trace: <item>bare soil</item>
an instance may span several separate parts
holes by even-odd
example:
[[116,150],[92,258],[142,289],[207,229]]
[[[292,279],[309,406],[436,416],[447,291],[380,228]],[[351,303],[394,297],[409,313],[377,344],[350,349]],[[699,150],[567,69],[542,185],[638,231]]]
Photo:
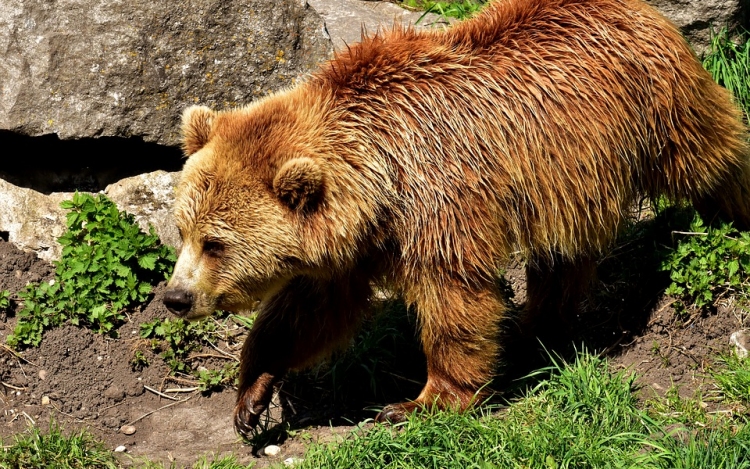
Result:
[[[123,463],[136,465],[141,457],[178,466],[190,466],[204,455],[234,453],[242,463],[255,462],[260,468],[292,457],[302,458],[307,447],[314,441],[328,442],[342,438],[362,419],[375,416],[373,409],[388,402],[415,397],[424,380],[423,359],[413,352],[419,344],[393,345],[393,357],[411,364],[389,375],[402,384],[377,397],[354,400],[337,397],[331,389],[321,389],[312,378],[296,376],[283,386],[272,416],[290,422],[265,433],[254,445],[242,443],[233,431],[231,419],[235,396],[233,389],[205,394],[195,391],[167,393],[171,400],[152,391],[192,387],[189,383],[169,379],[169,369],[157,355],[147,355],[150,365],[138,370],[131,365],[134,349],[144,350],[138,334],[140,323],[169,316],[160,299],[164,286],[156,287],[151,301],[140,310],[130,312],[131,321],[120,327],[117,338],[110,338],[70,325],[46,332],[41,347],[16,353],[0,345],[0,436],[6,444],[31,424],[45,428],[51,418],[70,431],[85,427],[112,449],[124,445]],[[564,342],[582,343],[609,356],[614,367],[628,369],[638,374],[643,398],[665,393],[673,384],[679,386],[680,395],[692,396],[697,392],[710,392],[712,385],[705,375],[719,351],[727,351],[730,333],[742,327],[745,318],[729,299],[712,314],[677,317],[670,298],[661,295],[669,280],[645,260],[640,273],[625,272],[642,253],[642,245],[620,247],[599,265],[600,277],[592,294]],[[0,289],[16,293],[29,282],[51,280],[54,267],[0,239]],[[525,299],[524,273],[521,265],[510,265],[505,276],[515,293],[514,301],[519,307]],[[0,344],[4,344],[16,321],[13,314],[0,320]],[[507,348],[504,363],[527,362],[513,347]],[[282,451],[275,457],[263,456],[265,444],[278,444]],[[121,433],[122,425],[134,425],[136,432],[130,436]],[[313,397],[318,394],[330,396],[324,405]],[[507,377],[529,370],[508,368]],[[572,348],[561,347],[555,351],[565,356]]]

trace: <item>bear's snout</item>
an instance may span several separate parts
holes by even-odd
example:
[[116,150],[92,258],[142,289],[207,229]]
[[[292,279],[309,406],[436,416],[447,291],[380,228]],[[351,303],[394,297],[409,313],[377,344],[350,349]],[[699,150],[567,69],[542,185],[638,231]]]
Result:
[[193,294],[185,290],[177,288],[168,290],[164,295],[163,300],[164,305],[174,314],[181,317],[185,317],[191,310],[193,306]]

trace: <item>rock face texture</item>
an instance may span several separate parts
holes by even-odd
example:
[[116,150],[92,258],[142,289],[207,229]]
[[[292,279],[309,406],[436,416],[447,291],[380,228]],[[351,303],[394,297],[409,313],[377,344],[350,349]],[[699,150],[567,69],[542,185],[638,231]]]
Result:
[[180,110],[190,104],[201,103],[220,108],[247,103],[268,92],[293,84],[296,77],[307,72],[331,54],[331,44],[320,17],[306,2],[298,0],[191,0],[176,3],[145,0],[2,0],[0,7],[0,128],[28,135],[57,134],[61,139],[104,136],[141,136],[145,141],[169,145],[177,145]]
[[449,25],[445,20],[434,14],[425,15],[421,12],[409,11],[387,1],[335,0],[307,0],[309,4],[324,18],[326,27],[334,46],[337,50],[360,41],[363,29],[370,34],[377,32],[380,28],[389,28],[396,24],[410,24],[420,28],[440,27]]
[[750,2],[746,0],[647,0],[645,1],[658,9],[678,26],[699,55],[709,47],[712,30],[717,31],[723,27],[733,28],[738,26],[746,28],[750,27]]

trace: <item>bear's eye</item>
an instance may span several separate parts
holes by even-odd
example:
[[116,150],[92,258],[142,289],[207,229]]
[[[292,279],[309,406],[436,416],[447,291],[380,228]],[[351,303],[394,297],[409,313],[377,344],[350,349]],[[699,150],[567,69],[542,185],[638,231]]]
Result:
[[224,252],[225,248],[224,244],[218,241],[212,240],[207,240],[203,242],[203,253],[209,257],[218,258],[222,256]]

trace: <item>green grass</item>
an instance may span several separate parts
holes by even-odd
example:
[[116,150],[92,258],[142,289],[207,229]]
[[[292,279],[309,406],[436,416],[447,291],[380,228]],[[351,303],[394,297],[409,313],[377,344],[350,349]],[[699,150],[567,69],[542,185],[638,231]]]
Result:
[[608,467],[657,468],[686,467],[737,468],[750,467],[750,433],[743,422],[736,429],[729,425],[698,427],[682,432],[679,438],[661,424],[667,422],[638,409],[632,390],[633,377],[622,372],[613,374],[608,371],[606,361],[584,353],[571,366],[555,365],[550,377],[540,382],[521,399],[494,413],[459,414],[438,412],[415,417],[396,427],[376,426],[368,431],[360,431],[339,445],[317,446],[309,449],[301,468],[602,468]]
[[745,113],[746,121],[750,122],[750,44],[747,33],[739,38],[734,38],[727,29],[723,29],[712,37],[710,52],[703,58],[703,65],[712,75],[719,84],[730,90]]
[[0,468],[8,469],[52,468],[67,469],[89,468],[94,469],[107,469],[120,467],[112,453],[104,448],[102,443],[95,441],[91,435],[85,432],[80,432],[66,436],[57,425],[51,423],[47,432],[43,433],[35,426],[25,432],[14,437],[14,442],[6,447],[7,442],[3,442],[3,449],[0,453]]
[[[403,0],[399,4],[408,9],[424,11],[425,13],[434,13],[446,18],[455,18],[460,20],[467,19],[483,8],[486,0],[471,0],[449,1],[417,0]],[[417,22],[421,21],[425,17],[423,15]]]
[[720,360],[723,366],[713,372],[712,375],[723,395],[729,400],[741,402],[746,406],[750,405],[750,358],[739,358],[735,353],[722,356]]

